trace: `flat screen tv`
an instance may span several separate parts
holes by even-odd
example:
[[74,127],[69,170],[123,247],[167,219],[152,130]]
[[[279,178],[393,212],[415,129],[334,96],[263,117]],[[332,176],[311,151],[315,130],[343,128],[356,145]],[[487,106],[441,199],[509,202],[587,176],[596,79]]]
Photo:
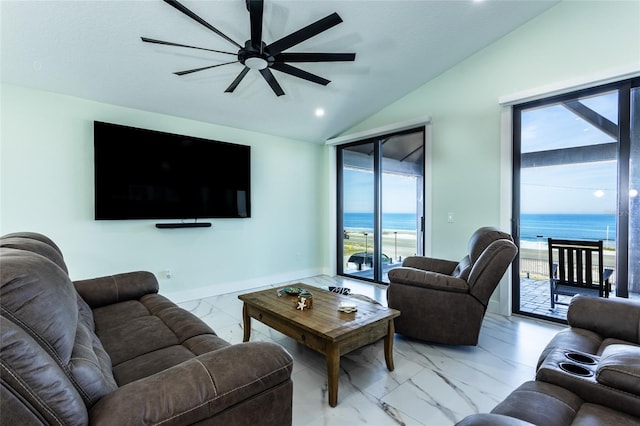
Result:
[[250,159],[250,147],[242,145],[94,121],[95,220],[138,219],[246,218],[251,216]]

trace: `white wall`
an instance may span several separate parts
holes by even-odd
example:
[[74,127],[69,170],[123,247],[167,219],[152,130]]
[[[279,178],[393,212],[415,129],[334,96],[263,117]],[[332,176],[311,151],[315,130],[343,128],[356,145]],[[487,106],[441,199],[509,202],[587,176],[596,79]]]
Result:
[[[161,292],[177,301],[260,286],[323,273],[326,249],[322,224],[326,217],[321,210],[324,187],[324,155],[322,146],[99,103],[4,84],[1,89],[0,190],[0,234],[21,231],[36,231],[48,235],[61,247],[73,280],[140,269],[154,272],[160,280]],[[252,219],[211,220],[212,228],[158,230],[154,220],[120,221],[94,221],[93,214],[93,120],[103,121],[248,145],[252,146]],[[171,268],[174,277],[166,280],[161,272]]]
[[[433,132],[432,205],[428,206],[433,213],[432,255],[455,260],[465,255],[469,235],[479,226],[494,225],[510,231],[510,196],[501,197],[501,185],[508,190],[510,177],[507,172],[510,168],[510,156],[501,152],[501,109],[498,101],[500,97],[548,86],[569,85],[573,82],[599,78],[604,74],[615,74],[617,70],[640,69],[640,1],[567,1],[563,2],[374,115],[344,134],[351,134],[422,116],[431,116]],[[495,311],[507,313],[508,291],[495,292],[492,300]],[[447,223],[447,212],[455,212],[456,223]],[[507,280],[501,286],[508,289]]]

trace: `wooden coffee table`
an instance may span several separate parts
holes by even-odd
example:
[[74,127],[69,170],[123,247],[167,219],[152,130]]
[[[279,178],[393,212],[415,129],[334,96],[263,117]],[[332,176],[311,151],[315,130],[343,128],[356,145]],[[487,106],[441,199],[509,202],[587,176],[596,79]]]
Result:
[[[251,330],[251,318],[254,318],[306,346],[325,355],[327,361],[328,395],[330,406],[335,407],[337,403],[340,356],[384,338],[384,354],[387,367],[390,372],[394,369],[393,358],[394,318],[400,316],[400,311],[382,306],[368,301],[341,295],[301,283],[289,285],[311,291],[313,298],[313,307],[302,311],[295,308],[297,297],[285,294],[278,296],[278,288],[274,288],[240,295],[237,297],[243,301],[244,342],[249,341]],[[357,312],[345,313],[338,311],[338,304],[343,301],[354,302],[357,306]]]

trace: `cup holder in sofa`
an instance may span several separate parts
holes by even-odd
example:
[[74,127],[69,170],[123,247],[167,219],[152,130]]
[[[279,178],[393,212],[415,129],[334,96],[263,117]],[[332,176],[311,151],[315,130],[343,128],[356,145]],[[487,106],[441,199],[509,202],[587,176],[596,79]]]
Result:
[[597,364],[597,360],[590,356],[586,354],[574,352],[565,352],[565,355],[568,359],[580,364],[593,365]]
[[566,362],[562,362],[558,364],[559,368],[568,373],[584,377],[588,377],[593,376],[593,372],[587,368],[577,364]]

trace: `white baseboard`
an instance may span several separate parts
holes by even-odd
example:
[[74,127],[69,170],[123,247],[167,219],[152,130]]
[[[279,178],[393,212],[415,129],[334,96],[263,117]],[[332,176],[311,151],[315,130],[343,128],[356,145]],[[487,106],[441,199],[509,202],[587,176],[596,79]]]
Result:
[[175,303],[180,303],[233,292],[246,291],[261,287],[272,285],[276,285],[323,274],[323,270],[319,268],[318,269],[295,271],[247,280],[219,284],[181,291],[176,291],[166,292],[161,289],[160,293]]

